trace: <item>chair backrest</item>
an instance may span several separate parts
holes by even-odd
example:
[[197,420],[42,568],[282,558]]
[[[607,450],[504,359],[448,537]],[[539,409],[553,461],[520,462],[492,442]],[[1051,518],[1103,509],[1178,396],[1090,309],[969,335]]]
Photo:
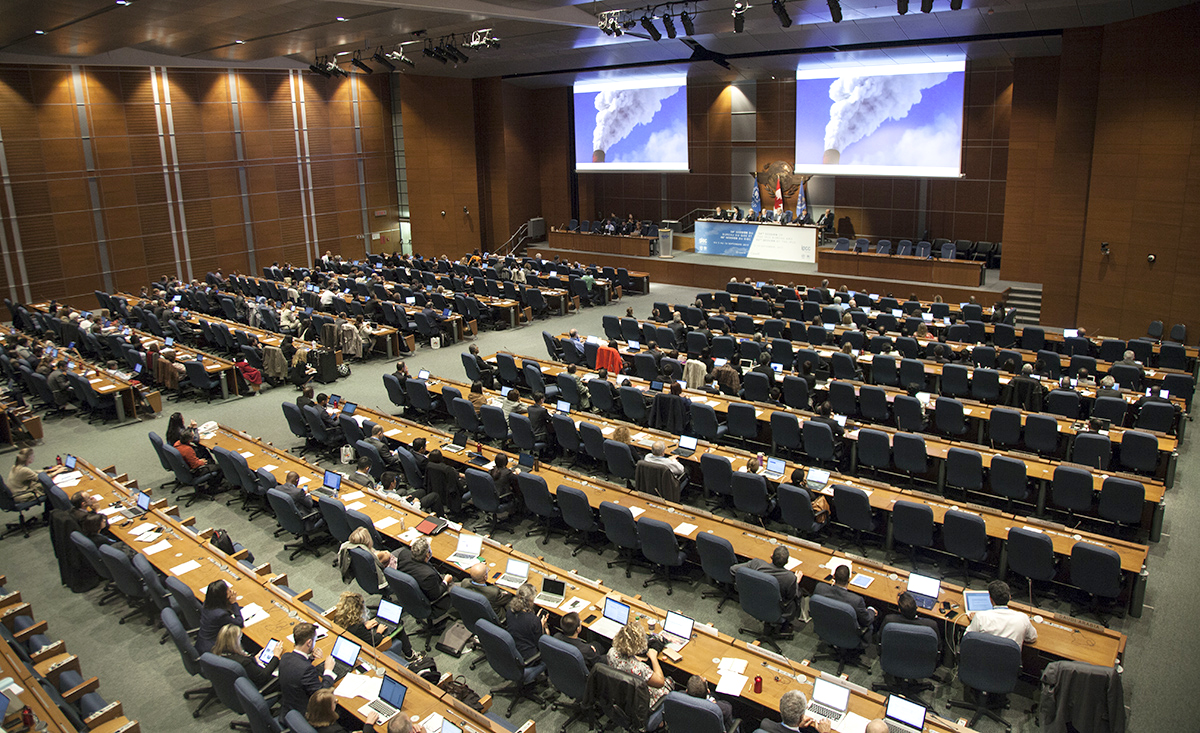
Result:
[[1099,496],[1097,511],[1100,516],[1109,521],[1126,524],[1138,524],[1141,520],[1145,497],[1145,488],[1143,484],[1134,480],[1111,476],[1104,479]]
[[98,576],[106,580],[112,580],[112,574],[103,560],[94,542],[80,532],[74,530],[70,535],[70,540],[81,553]]
[[201,673],[199,665],[199,655],[196,651],[194,645],[183,624],[174,610],[168,607],[163,609],[160,613],[163,625],[179,652],[183,666],[190,676],[195,676]]
[[641,546],[636,524],[629,507],[609,501],[605,501],[600,504],[599,513],[608,540],[619,547],[630,549],[637,549]]
[[862,646],[862,639],[859,630],[856,611],[848,603],[821,595],[814,595],[810,601],[810,611],[814,624],[814,630],[821,641],[842,649],[854,649]]
[[1008,533],[1007,544],[1010,570],[1033,580],[1045,581],[1052,580],[1055,574],[1054,550],[1052,540],[1042,532],[1019,527],[1011,527]]
[[939,654],[939,643],[937,631],[926,626],[902,623],[888,623],[882,630],[880,637],[880,658],[881,668],[884,673],[903,679],[922,679],[932,676],[936,670]]
[[483,594],[477,591],[457,585],[452,585],[449,589],[449,593],[451,605],[459,615],[465,625],[472,633],[476,633],[475,625],[478,620],[483,619],[499,625],[500,621],[491,604]]
[[968,560],[979,561],[986,557],[988,550],[988,541],[986,522],[978,515],[952,509],[946,512],[942,521],[943,542],[946,550],[955,556]]
[[432,615],[432,608],[428,599],[420,588],[415,579],[410,575],[392,568],[384,568],[384,574],[390,592],[398,598],[400,604],[406,613],[418,619],[425,619]]
[[539,638],[538,644],[550,683],[560,692],[575,700],[582,700],[586,693],[588,674],[586,663],[579,649],[566,642],[545,634]]
[[738,562],[737,556],[728,540],[715,534],[704,532],[699,532],[696,537],[696,548],[700,559],[701,567],[705,575],[714,582],[725,584],[732,584],[734,580],[730,571],[730,567]]
[[478,619],[475,625],[475,633],[490,665],[497,674],[510,681],[520,681],[524,675],[525,663],[510,633],[496,624],[484,619]]
[[667,694],[662,701],[665,722],[669,731],[688,731],[688,733],[725,733],[723,713],[716,703],[702,698],[693,697],[685,692],[674,691]]
[[737,569],[734,579],[742,609],[756,619],[765,623],[779,623],[783,617],[783,603],[780,588],[775,578],[763,572],[743,566]]
[[227,707],[234,712],[240,715],[244,713],[234,688],[238,679],[246,676],[245,670],[239,662],[207,652],[200,655],[199,662],[202,674],[212,685],[218,699]]
[[960,680],[967,686],[980,691],[996,694],[1006,694],[1014,690],[1021,670],[1021,645],[1014,640],[980,632],[967,632],[961,640],[958,674]]
[[250,680],[246,676],[236,679],[234,686],[234,692],[243,711],[247,716],[252,733],[279,733],[281,728],[278,722],[271,713],[270,707],[262,695]]
[[637,521],[636,526],[638,536],[643,554],[654,564],[671,567],[677,567],[683,564],[683,558],[678,547],[678,542],[671,525],[664,521],[641,516]]
[[103,544],[98,551],[102,561],[108,569],[119,590],[129,598],[145,598],[147,594],[145,586],[140,575],[133,566],[128,555],[108,544]]
[[605,439],[604,450],[609,472],[626,480],[633,479],[636,473],[636,466],[631,449],[627,444],[609,439]]

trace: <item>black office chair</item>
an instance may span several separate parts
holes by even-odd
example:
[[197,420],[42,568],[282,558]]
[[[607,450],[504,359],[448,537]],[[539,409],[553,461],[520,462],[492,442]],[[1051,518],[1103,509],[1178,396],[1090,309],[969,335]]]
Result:
[[1153,434],[1138,430],[1128,430],[1122,433],[1118,459],[1119,465],[1124,469],[1145,475],[1154,475],[1157,470],[1159,459],[1158,439]]
[[[542,545],[548,544],[551,533],[556,531],[562,532],[561,528],[555,526],[556,522],[562,518],[561,512],[550,493],[544,478],[538,474],[526,472],[522,472],[517,476],[519,488],[526,507],[540,520],[540,532],[543,536]],[[527,537],[539,534],[539,527],[525,533]]]
[[296,556],[304,552],[310,552],[319,557],[321,553],[317,540],[323,534],[327,534],[327,530],[319,523],[319,512],[315,511],[307,514],[302,513],[296,505],[292,497],[276,489],[267,491],[268,501],[281,527],[296,538],[295,542],[284,544],[284,550],[294,550],[288,559],[294,560]]
[[517,648],[512,636],[508,631],[485,619],[480,619],[475,623],[477,637],[489,664],[495,672],[512,684],[491,690],[492,695],[512,695],[513,699],[505,715],[510,717],[517,704],[523,699],[531,700],[544,709],[547,703],[537,694],[535,682],[546,670],[546,665],[540,661],[540,656],[536,655],[530,660],[523,659]]
[[1028,476],[1027,467],[1024,461],[1004,455],[992,457],[989,473],[990,486],[993,493],[1006,499],[1008,512],[1014,511],[1012,503],[1016,500],[1024,500],[1028,495]]
[[735,584],[743,611],[762,623],[763,627],[761,632],[742,627],[738,633],[749,634],[778,653],[782,653],[777,640],[793,638],[793,633],[782,631],[784,624],[788,621],[783,612],[783,603],[779,586],[776,580],[768,574],[745,567],[739,567],[735,575]]
[[[1107,627],[1108,621],[1100,610],[1100,599],[1115,601],[1121,595],[1123,579],[1120,555],[1116,551],[1087,542],[1079,541],[1072,546],[1070,565],[1070,574],[1071,584],[1087,594],[1090,600],[1090,611],[1098,616],[1100,623]],[[1124,609],[1118,603],[1114,609],[1119,617],[1124,618]]]
[[901,623],[890,623],[882,629],[880,636],[880,665],[886,682],[872,684],[872,690],[885,691],[903,696],[928,707],[927,703],[916,696],[915,692],[931,689],[932,685],[920,681],[933,677],[936,671],[940,655],[938,632],[926,626]]
[[490,474],[473,468],[468,468],[465,472],[465,483],[473,505],[487,516],[489,520],[487,534],[494,535],[498,528],[502,517],[506,515],[511,518],[516,504],[511,494],[500,495]]
[[734,733],[739,730],[741,721],[735,718],[727,729],[724,722],[723,713],[716,703],[706,699],[693,697],[685,692],[674,691],[667,694],[661,701],[667,730],[684,731],[691,733]]
[[[981,718],[986,716],[1004,726],[1005,730],[1011,730],[1011,725],[1005,721],[995,712],[997,708],[992,700],[992,695],[1006,695],[1014,690],[1021,670],[1021,646],[1013,640],[979,632],[967,632],[961,640],[958,675],[964,685],[977,691],[981,695],[977,702],[965,701],[950,701],[947,707],[973,710],[974,714],[967,727],[974,728]],[[1000,705],[1007,705],[1007,701],[1002,698]]]
[[989,544],[986,523],[979,515],[951,509],[946,511],[942,523],[942,537],[944,550],[962,560],[964,586],[970,586],[970,562],[983,562],[988,556]]
[[[476,631],[475,627],[477,620],[484,619],[498,625],[502,624],[488,599],[479,592],[457,585],[453,585],[448,588],[451,606],[463,622],[464,626],[474,635]],[[480,655],[473,660],[469,666],[473,670],[486,659],[486,655]]]
[[405,612],[417,620],[426,639],[425,650],[430,651],[432,635],[451,618],[450,613],[438,609],[431,603],[412,576],[392,568],[384,568],[384,574],[390,594],[395,597]]
[[609,473],[626,481],[627,487],[632,488],[637,469],[637,464],[633,456],[632,450],[628,444],[610,439],[606,439],[604,445],[604,451]]
[[854,543],[865,550],[862,540],[863,531],[873,533],[877,530],[876,521],[870,503],[868,495],[862,489],[842,484],[833,484],[833,508],[834,518],[837,523],[846,527],[853,532]]
[[570,529],[578,534],[579,541],[572,552],[573,558],[586,548],[590,547],[601,553],[603,548],[592,543],[592,534],[602,530],[595,513],[591,508],[587,495],[581,489],[561,484],[557,487],[556,496],[557,504],[563,520]]
[[841,675],[846,665],[851,664],[869,670],[870,666],[861,662],[861,654],[866,646],[858,625],[857,615],[853,607],[844,602],[820,595],[814,595],[810,600],[810,612],[812,617],[814,630],[820,641],[832,647],[833,654],[818,654],[813,656],[813,661],[821,659],[832,659],[838,662],[837,674]]
[[[162,611],[160,615],[163,625],[179,652],[185,671],[192,677],[199,677],[207,681],[199,662],[200,657],[195,648],[192,640],[180,619],[173,609],[167,608]],[[185,700],[200,695],[205,696],[198,708],[193,713],[193,717],[198,718],[203,711],[216,697],[216,693],[213,687],[210,685],[187,690],[182,694]]]
[[1014,526],[1009,529],[1006,546],[1009,570],[1026,578],[1029,591],[1029,603],[1034,606],[1033,581],[1044,582],[1052,581],[1057,573],[1053,542],[1046,534],[1021,527]]
[[702,598],[720,598],[717,609],[718,615],[726,602],[735,598],[735,580],[730,570],[731,566],[738,563],[737,556],[728,540],[715,534],[700,531],[696,537],[696,546],[702,570],[707,578],[715,585],[715,590],[703,591]]
[[917,548],[929,548],[933,546],[934,524],[933,509],[925,503],[900,500],[893,505],[891,515],[893,542],[908,546],[913,572],[918,572],[917,561]]
[[764,476],[754,473],[738,471],[733,473],[731,485],[735,509],[745,517],[752,518],[760,524],[765,526],[765,522],[775,510],[776,502],[770,495],[767,482]]
[[[642,554],[655,570],[654,575],[643,583],[644,588],[659,580],[665,580],[667,584],[667,594],[672,595],[675,576],[671,569],[683,567],[686,557],[686,552],[680,549],[672,526],[666,522],[646,517],[641,517],[637,519],[636,528]],[[689,579],[681,579],[690,584]]]
[[895,433],[892,439],[892,455],[897,469],[906,473],[909,477],[910,482],[914,482],[917,476],[923,476],[928,470],[928,458],[924,438],[920,435],[908,433]]
[[1103,519],[1121,526],[1136,527],[1141,524],[1145,500],[1145,488],[1143,484],[1131,479],[1111,476],[1103,480],[1098,500],[1097,513]]
[[606,564],[610,568],[619,564],[625,564],[627,578],[631,578],[631,570],[634,563],[641,564],[635,554],[641,551],[641,542],[635,520],[629,507],[609,501],[600,503],[599,512],[606,536],[610,542],[616,546],[618,551],[619,558]]
[[[1110,437],[1093,433],[1081,433],[1076,436],[1072,450],[1072,460],[1076,463],[1100,470],[1106,470],[1111,463],[1111,442]],[[1155,440],[1155,450],[1157,450],[1157,444]]]
[[778,503],[782,521],[794,530],[800,537],[811,537],[819,534],[827,524],[828,519],[821,520],[814,509],[811,496],[806,488],[788,484],[780,484],[777,489]]
[[772,411],[770,415],[770,422],[772,438],[772,453],[778,454],[782,449],[793,455],[803,451],[801,427],[798,417],[790,412],[778,411]]
[[573,721],[580,719],[590,723],[591,711],[584,703],[589,673],[586,663],[579,649],[571,644],[548,635],[542,635],[538,642],[541,658],[545,664],[547,676],[551,685],[571,702],[553,702],[552,709],[567,709],[571,711],[559,732],[564,733]]

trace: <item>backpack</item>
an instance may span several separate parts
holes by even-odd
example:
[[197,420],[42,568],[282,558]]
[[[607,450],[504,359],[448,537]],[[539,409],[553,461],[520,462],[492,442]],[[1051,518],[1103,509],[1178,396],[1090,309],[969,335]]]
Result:
[[234,544],[227,531],[222,529],[214,529],[210,541],[213,546],[225,553],[232,556],[236,551]]
[[483,708],[481,701],[481,697],[469,687],[464,676],[458,674],[458,676],[447,680],[442,686],[446,691],[461,702],[474,710],[482,712]]

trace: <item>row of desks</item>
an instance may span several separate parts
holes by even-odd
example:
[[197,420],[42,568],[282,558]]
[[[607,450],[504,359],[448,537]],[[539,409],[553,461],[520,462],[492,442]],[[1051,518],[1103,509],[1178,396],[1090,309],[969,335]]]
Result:
[[[63,712],[43,688],[39,680],[46,679],[56,684],[59,675],[69,670],[82,674],[80,658],[67,652],[64,642],[58,641],[31,655],[33,666],[32,670],[6,640],[0,639],[0,678],[9,678],[23,690],[18,696],[20,705],[10,704],[1,723],[7,731],[23,730],[21,722],[22,706],[27,706],[40,722],[46,726],[43,730],[68,732],[76,730]],[[140,723],[127,719],[120,702],[114,702],[85,719],[89,733],[140,733]],[[0,599],[0,616],[20,643],[32,635],[46,633],[49,624],[43,619],[20,633],[12,629],[10,619],[25,615],[34,616],[31,604],[22,600],[22,593],[11,591]],[[63,696],[70,704],[83,695],[97,691],[101,682],[93,676],[71,690],[64,691]],[[0,588],[5,585],[6,579],[0,576]]]
[[817,253],[818,271],[822,273],[839,274],[876,279],[891,279],[927,283],[938,283],[970,287],[983,286],[985,263],[966,260],[933,259],[913,256],[887,255],[849,251],[840,251],[830,248],[818,248]]
[[[119,522],[119,514],[110,526],[112,534],[146,557],[162,573],[177,577],[202,599],[206,586],[216,580],[223,580],[234,587],[242,609],[254,605],[264,613],[262,620],[245,625],[244,635],[260,648],[272,639],[281,640],[280,654],[292,650],[291,628],[298,623],[307,622],[323,626],[330,633],[317,642],[320,659],[330,655],[336,636],[345,631],[303,603],[313,595],[309,589],[293,595],[280,588],[288,583],[286,574],[274,574],[267,563],[252,571],[208,542],[211,531],[194,532],[192,518],[180,519],[177,508],[167,506],[166,500],[157,500],[148,514],[136,521]],[[376,673],[386,673],[409,687],[403,711],[416,722],[435,712],[454,720],[471,733],[506,733],[499,725],[463,705],[443,690],[415,675],[369,644],[363,644],[360,659],[370,665]],[[130,487],[136,488],[136,482],[125,482],[109,476],[80,458],[77,465],[84,474],[79,490],[102,497],[102,507],[117,501],[123,506],[131,505]],[[367,701],[363,699],[338,696],[339,705],[360,720],[365,719],[358,711]],[[157,525],[161,536],[151,542],[139,541],[135,533],[148,523]],[[532,733],[532,723],[527,723],[521,733]],[[381,733],[386,726],[373,726]]]
[[[1116,475],[1140,482],[1145,488],[1147,504],[1145,522],[1150,531],[1151,539],[1156,541],[1161,533],[1164,494],[1166,487],[1162,481],[1118,472],[1104,472],[1023,452],[1003,451],[984,445],[958,443],[936,435],[920,434],[925,441],[927,454],[939,466],[943,465],[950,449],[955,447],[966,448],[980,452],[984,468],[988,468],[995,456],[1007,456],[1024,462],[1029,478],[1039,482],[1038,505],[1044,509],[1047,488],[1053,477],[1055,469],[1061,465],[1071,465],[1092,473],[1094,490],[1099,492],[1106,477]],[[730,404],[753,404],[761,435],[769,436],[771,413],[776,411],[794,414],[802,421],[812,418],[814,414],[774,405],[748,402],[738,397],[688,389],[683,392],[691,400],[708,404],[718,414],[727,414]],[[866,427],[880,430],[893,435],[900,431],[892,427],[869,424],[862,425],[848,420],[845,438],[854,447],[859,428]],[[556,378],[558,374],[566,371],[565,365],[556,362],[513,355],[517,359],[538,363],[545,375]],[[648,391],[649,383],[637,377],[626,377],[626,385]],[[583,378],[595,377],[595,372],[577,368],[577,375]],[[487,360],[494,363],[496,355],[490,355]],[[943,472],[939,471],[939,483]]]
[[[989,537],[1003,542],[1012,528],[1030,529],[1044,534],[1052,540],[1055,553],[1062,558],[1069,558],[1075,543],[1083,542],[1113,550],[1120,556],[1131,598],[1131,615],[1140,618],[1146,580],[1144,572],[1148,556],[1148,546],[1137,543],[1070,528],[1060,524],[1035,520],[976,504],[952,501],[937,495],[894,487],[884,483],[831,472],[824,485],[808,484],[804,488],[825,495],[832,503],[834,483],[857,487],[867,493],[872,508],[885,514],[887,518],[885,549],[892,551],[892,533],[891,512],[898,500],[919,503],[931,507],[935,524],[942,524],[947,511],[953,510],[972,514],[984,520]],[[643,427],[589,413],[568,414],[577,429],[580,422],[588,422],[601,429],[606,438],[610,438],[617,428],[626,427],[631,431],[634,443],[648,453],[655,441],[662,441],[670,452],[678,446],[678,435]],[[699,473],[701,456],[710,454],[728,459],[734,471],[745,471],[754,453],[702,441],[693,456],[681,459],[685,465],[691,465],[694,479]],[[807,478],[812,468],[787,460],[783,479],[776,481],[767,480],[769,484],[787,483],[795,470],[800,469]],[[469,385],[439,378],[428,389],[439,394],[442,386],[453,386],[465,394],[469,389]],[[1007,546],[1001,545],[1000,576],[1006,575]],[[497,403],[501,394],[493,390],[484,390]],[[522,403],[529,404],[531,400],[523,399]]]
[[[715,686],[719,678],[718,659],[729,657],[747,659],[746,677],[763,676],[763,691],[755,692],[748,681],[739,697],[774,717],[780,695],[790,689],[799,689],[811,696],[812,679],[823,674],[805,661],[797,663],[757,645],[726,635],[715,628],[698,624],[691,642],[683,648],[678,663],[661,657],[659,662],[683,675],[698,674]],[[566,604],[578,597],[588,604],[578,612],[585,618],[594,610],[599,617],[605,597],[613,597],[630,604],[640,623],[653,619],[661,626],[667,610],[655,607],[633,594],[627,594],[568,569],[563,569],[485,536],[481,556],[495,572],[503,569],[510,557],[530,562],[530,582],[539,587],[544,577],[567,582]],[[370,517],[379,532],[406,546],[419,536],[413,528],[427,515],[392,499],[343,481],[339,500]],[[224,427],[204,442],[240,452],[253,470],[264,466],[281,480],[288,470],[294,470],[311,485],[321,485],[323,470],[285,452]],[[449,437],[415,424],[360,407],[356,413],[386,427],[388,437],[407,442],[420,435],[430,439],[430,450],[449,442]],[[680,518],[695,522],[691,515],[612,487],[590,482],[591,492],[602,491],[620,492],[604,498],[646,510],[643,514],[677,524]],[[868,720],[882,716],[884,697],[854,685],[850,709]],[[456,549],[461,528],[453,524],[430,540],[434,557],[445,562]],[[936,717],[932,709],[928,731],[966,731],[955,723]],[[733,536],[742,525],[710,526],[703,531],[718,531],[739,545]],[[801,556],[801,568],[817,574],[818,553]],[[892,581],[882,574],[876,586],[903,586],[904,580]],[[539,471],[553,489],[561,482],[544,468]],[[1100,654],[1119,654],[1115,637]],[[547,610],[560,617],[566,613],[560,608]],[[855,564],[859,572],[877,571]],[[496,452],[485,448],[485,454],[492,458]],[[898,590],[887,599],[891,602]]]

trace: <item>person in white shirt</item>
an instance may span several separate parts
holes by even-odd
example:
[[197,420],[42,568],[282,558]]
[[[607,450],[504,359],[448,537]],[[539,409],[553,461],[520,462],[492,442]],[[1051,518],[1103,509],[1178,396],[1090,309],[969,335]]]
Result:
[[684,476],[685,470],[681,463],[674,456],[665,456],[665,443],[662,441],[655,441],[652,446],[652,453],[643,459],[650,463],[665,466],[669,469],[676,480],[681,480]]
[[331,305],[334,298],[334,293],[327,288],[323,288],[320,294],[320,303],[323,308]]
[[298,332],[301,324],[296,309],[286,304],[280,311],[280,328],[283,332],[294,334]]
[[1006,582],[997,579],[988,584],[988,591],[993,606],[991,610],[980,611],[975,614],[967,628],[968,632],[980,632],[1011,639],[1020,644],[1036,642],[1037,632],[1027,614],[1007,607],[1012,595]]

